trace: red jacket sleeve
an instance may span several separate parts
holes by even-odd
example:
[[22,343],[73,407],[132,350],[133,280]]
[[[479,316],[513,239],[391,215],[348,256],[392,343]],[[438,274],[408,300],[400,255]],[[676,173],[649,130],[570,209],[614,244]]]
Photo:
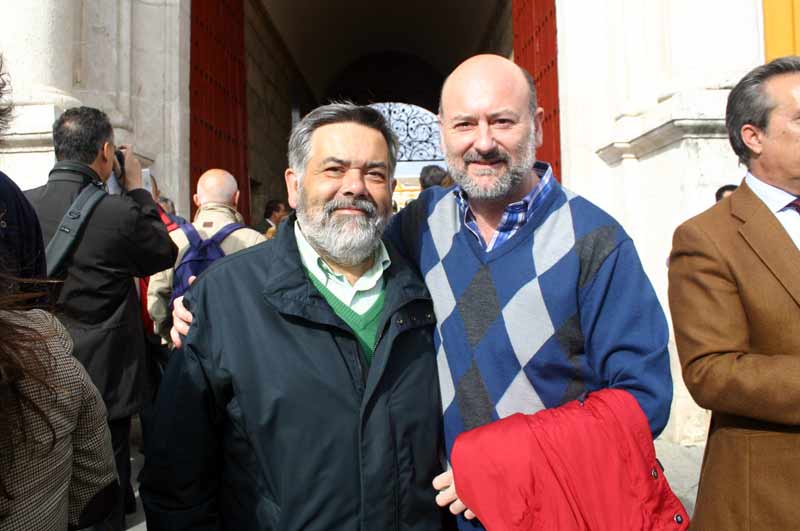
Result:
[[681,503],[672,491],[657,461],[647,419],[633,396],[626,391],[606,389],[591,394],[582,402],[576,401],[529,416],[518,414],[461,434],[455,442],[451,457],[456,487],[459,497],[476,515],[488,530],[627,530],[686,530],[690,519]]

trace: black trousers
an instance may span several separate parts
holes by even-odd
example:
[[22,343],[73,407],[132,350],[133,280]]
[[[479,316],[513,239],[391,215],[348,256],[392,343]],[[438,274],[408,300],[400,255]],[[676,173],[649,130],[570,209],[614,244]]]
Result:
[[114,457],[119,480],[119,489],[116,503],[111,514],[104,523],[96,526],[94,530],[125,531],[125,500],[126,492],[130,487],[131,472],[130,455],[130,441],[131,417],[126,417],[121,419],[111,420],[108,423],[111,434]]

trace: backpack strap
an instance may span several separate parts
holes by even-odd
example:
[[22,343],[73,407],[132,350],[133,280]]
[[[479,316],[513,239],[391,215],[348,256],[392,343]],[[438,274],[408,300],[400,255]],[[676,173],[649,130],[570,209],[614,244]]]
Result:
[[83,228],[97,203],[108,194],[93,182],[84,187],[67,210],[46,249],[47,275],[51,277],[58,272],[63,263],[73,252]]
[[181,230],[184,232],[188,239],[191,247],[196,248],[202,244],[203,240],[198,233],[192,223],[185,223],[180,225]]
[[168,232],[172,232],[180,227],[180,225],[170,218],[168,214],[157,204],[157,209],[160,217],[162,221],[166,227]]
[[210,239],[214,241],[218,245],[232,233],[237,230],[244,227],[242,224],[234,222],[224,226],[215,233]]

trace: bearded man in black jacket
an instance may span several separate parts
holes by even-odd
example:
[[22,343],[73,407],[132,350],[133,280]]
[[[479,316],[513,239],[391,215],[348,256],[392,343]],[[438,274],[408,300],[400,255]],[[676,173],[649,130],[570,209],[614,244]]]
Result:
[[[83,228],[78,243],[55,276],[63,281],[54,296],[58,316],[69,331],[74,341],[74,355],[85,367],[104,399],[108,412],[116,462],[122,491],[110,523],[114,529],[124,529],[124,495],[130,480],[129,438],[131,417],[139,411],[145,399],[145,341],[134,277],[148,276],[174,265],[177,251],[168,234],[150,194],[142,185],[141,167],[130,146],[118,146],[124,155],[125,169],[122,195],[106,195],[97,204]],[[53,124],[53,138],[57,162],[51,171],[46,185],[26,192],[39,218],[45,243],[52,239],[63,216],[84,187],[105,184],[114,169],[119,176],[120,170],[115,154],[114,131],[106,114],[95,108],[81,107],[67,110]]]
[[289,143],[289,167],[285,174],[289,204],[298,210],[280,225],[275,238],[218,260],[195,282],[185,300],[196,316],[181,351],[173,352],[157,398],[153,441],[148,440],[141,490],[150,531],[382,530],[435,531],[442,529],[444,512],[435,505],[432,479],[442,471],[441,414],[433,340],[434,316],[430,296],[420,276],[380,237],[391,212],[392,177],[397,158],[397,141],[378,110],[347,104],[331,104],[313,110],[294,127]]

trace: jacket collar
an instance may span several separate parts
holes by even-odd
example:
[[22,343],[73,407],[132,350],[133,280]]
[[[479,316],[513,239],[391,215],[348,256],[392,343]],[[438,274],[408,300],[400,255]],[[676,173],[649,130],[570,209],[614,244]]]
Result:
[[776,217],[749,187],[744,180],[741,185],[730,197],[731,215],[742,221],[739,232],[748,244],[783,286],[796,302],[800,306],[800,276],[797,272],[800,261],[800,252],[788,235]]
[[214,219],[221,219],[230,220],[244,225],[244,218],[233,206],[222,203],[214,202],[208,202],[199,207],[195,215],[194,221],[200,221]]
[[92,182],[104,186],[98,174],[89,166],[83,163],[75,161],[58,161],[54,166],[49,173],[49,181],[54,182],[61,181],[77,183],[83,186]]
[[[393,338],[409,329],[434,324],[434,318],[430,303],[430,296],[422,280],[403,257],[384,240],[392,264],[384,271],[385,298],[375,355],[364,385],[361,407],[362,416],[377,389],[390,357]],[[337,328],[351,334],[351,330],[334,312],[326,301],[312,284],[301,264],[301,260],[294,233],[296,217],[293,213],[280,227],[275,238],[267,243],[274,246],[271,254],[272,262],[267,272],[263,295],[266,301],[280,313]],[[415,311],[415,301],[426,302],[424,312]]]
[[[263,292],[266,301],[282,313],[341,328],[348,330],[345,324],[338,318],[325,300],[313,286],[303,268],[294,234],[295,214],[281,224],[276,236],[272,241],[273,248],[272,259]],[[384,315],[391,315],[414,299],[431,299],[424,284],[405,259],[384,240],[392,262],[389,268],[384,271],[385,288]]]

